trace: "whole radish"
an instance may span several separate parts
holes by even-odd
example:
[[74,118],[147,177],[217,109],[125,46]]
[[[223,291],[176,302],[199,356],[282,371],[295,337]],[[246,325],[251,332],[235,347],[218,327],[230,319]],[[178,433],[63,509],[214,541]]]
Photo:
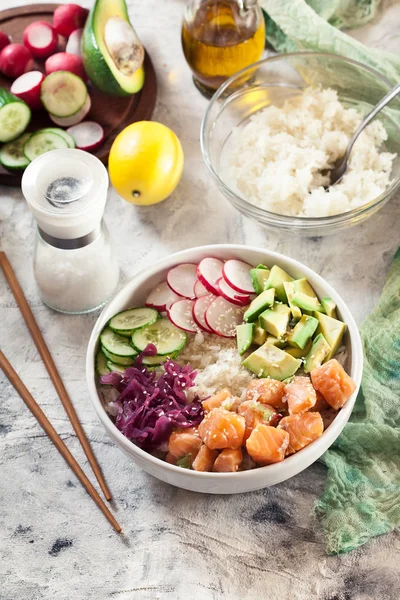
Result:
[[45,63],[45,71],[47,75],[57,71],[68,71],[76,75],[85,81],[88,79],[87,75],[85,71],[81,57],[73,54],[69,54],[65,52],[60,52],[55,54],[54,54],[47,59]]
[[83,27],[88,15],[88,10],[76,4],[65,4],[60,6],[54,11],[53,18],[53,24],[54,28],[58,34],[64,37],[69,37],[73,31]]
[[40,71],[29,71],[16,79],[13,83],[10,89],[11,93],[26,102],[32,110],[37,110],[42,107],[41,98],[41,85],[45,77]]
[[0,71],[7,77],[14,79],[18,77],[30,69],[32,62],[32,55],[28,48],[21,44],[12,43],[7,45],[0,53]]
[[10,39],[4,32],[0,31],[0,51],[5,47],[11,43]]
[[30,51],[35,58],[45,58],[53,54],[57,47],[58,39],[57,34],[51,24],[45,21],[35,21],[26,27],[23,34],[23,43]]

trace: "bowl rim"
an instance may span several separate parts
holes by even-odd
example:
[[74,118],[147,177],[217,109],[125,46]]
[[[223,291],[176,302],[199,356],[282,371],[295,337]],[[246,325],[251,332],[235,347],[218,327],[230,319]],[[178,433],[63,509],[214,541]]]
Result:
[[214,168],[207,149],[208,145],[206,139],[206,127],[212,110],[217,101],[224,93],[227,87],[237,79],[248,71],[266,63],[272,62],[292,57],[305,56],[330,57],[353,65],[371,73],[379,80],[387,85],[389,89],[393,87],[393,83],[386,77],[371,67],[356,60],[333,53],[308,51],[281,53],[262,59],[238,71],[223,83],[214,94],[211,99],[202,120],[200,128],[200,146],[204,162],[226,197],[233,199],[233,204],[240,203],[250,216],[256,219],[262,217],[268,218],[271,224],[294,225],[313,228],[318,225],[322,227],[349,221],[385,203],[389,198],[400,186],[400,176],[377,197],[369,202],[348,211],[332,215],[316,217],[306,217],[276,213],[262,208],[253,204],[243,196],[229,187],[221,178]]
[[151,267],[144,267],[129,280],[107,304],[99,316],[93,328],[88,344],[86,356],[86,378],[90,397],[96,412],[107,432],[129,455],[134,455],[157,468],[164,469],[172,474],[182,474],[182,468],[168,463],[139,448],[119,431],[105,410],[96,386],[95,358],[98,347],[99,333],[110,318],[106,316],[111,306],[124,296],[127,288],[138,289],[146,279],[176,262],[184,262],[188,252],[193,251],[200,253],[208,252],[211,257],[220,250],[239,253],[244,249],[269,256],[271,260],[275,259],[286,264],[288,269],[293,268],[302,271],[306,277],[310,277],[319,284],[336,303],[343,319],[348,328],[349,342],[352,348],[352,377],[357,387],[351,397],[320,437],[308,446],[281,462],[245,471],[230,473],[199,472],[185,469],[185,476],[192,478],[211,478],[219,481],[235,479],[244,481],[255,477],[255,473],[261,475],[267,473],[272,477],[281,470],[284,465],[298,466],[297,474],[305,469],[301,465],[314,451],[329,435],[332,439],[328,447],[330,447],[341,433],[353,410],[360,386],[363,368],[363,357],[362,344],[358,328],[350,311],[343,299],[323,278],[310,268],[297,260],[279,253],[254,246],[246,246],[242,244],[216,244],[193,247],[171,254],[157,262]]

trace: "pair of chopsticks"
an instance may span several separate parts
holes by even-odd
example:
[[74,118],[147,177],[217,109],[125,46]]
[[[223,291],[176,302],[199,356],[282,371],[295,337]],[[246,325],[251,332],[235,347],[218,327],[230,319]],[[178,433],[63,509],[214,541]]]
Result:
[[[71,400],[68,395],[56,366],[24,294],[5,252],[0,252],[0,265],[35,344],[71,423],[106,499],[111,501],[111,494],[102,474],[100,467],[97,463],[90,445]],[[100,509],[117,532],[121,533],[121,528],[116,520],[88,478],[24,384],[0,349],[0,367],[65,460]]]

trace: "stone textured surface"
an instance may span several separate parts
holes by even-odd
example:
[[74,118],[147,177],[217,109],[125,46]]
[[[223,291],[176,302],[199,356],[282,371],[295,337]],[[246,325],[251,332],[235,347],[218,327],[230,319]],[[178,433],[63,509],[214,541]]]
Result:
[[[143,473],[108,440],[87,397],[84,366],[86,344],[97,315],[69,317],[49,311],[38,299],[31,266],[34,226],[19,190],[0,188],[0,245],[8,254],[51,349],[114,495],[116,514],[125,532],[120,538],[110,528],[4,377],[0,376],[0,600],[72,600],[131,600],[179,600],[252,599],[333,600],[399,599],[399,576],[400,540],[398,532],[376,539],[352,554],[327,558],[320,530],[312,515],[314,499],[322,492],[326,471],[319,463],[284,484],[250,494],[226,497],[201,496],[168,486]],[[199,124],[207,104],[194,88],[180,48],[180,24],[184,0],[129,0],[130,14],[156,65],[160,92],[154,118],[172,127],[182,140],[186,158],[183,180],[175,194],[162,205],[139,209],[129,206],[111,191],[105,217],[115,240],[123,272],[121,284],[141,268],[173,251],[205,243],[232,242],[263,246],[296,257],[323,275],[345,298],[359,323],[377,300],[392,257],[399,243],[400,198],[394,199],[369,222],[350,231],[323,239],[286,238],[266,231],[239,216],[215,188],[202,161],[199,144]],[[0,345],[78,460],[89,472],[82,452],[4,280],[0,279]],[[399,2],[385,1],[375,23],[353,33],[359,40],[393,51],[399,50],[400,12]],[[12,0],[5,0],[4,7],[13,6]]]

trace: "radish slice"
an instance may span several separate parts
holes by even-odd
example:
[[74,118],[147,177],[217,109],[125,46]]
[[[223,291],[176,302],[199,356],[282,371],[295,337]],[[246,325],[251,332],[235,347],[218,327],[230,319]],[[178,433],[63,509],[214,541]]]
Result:
[[26,102],[31,109],[35,110],[40,109],[42,105],[40,96],[41,92],[41,85],[45,77],[40,71],[30,71],[17,78],[13,83],[10,89],[11,93]]
[[68,39],[65,50],[66,53],[81,56],[81,41],[83,30],[83,28],[79,28],[72,32]]
[[234,259],[230,259],[224,264],[223,271],[223,276],[224,278],[231,288],[242,294],[250,294],[255,292],[250,278],[250,270],[252,266],[240,260]]
[[171,322],[177,327],[185,331],[192,333],[197,333],[199,329],[193,318],[193,309],[194,301],[189,299],[181,299],[171,305],[168,310],[168,316]]
[[71,127],[66,131],[74,138],[77,149],[81,149],[89,152],[94,150],[100,146],[104,140],[104,131],[101,125],[93,121],[85,121]]
[[194,291],[196,298],[199,298],[209,294],[210,293],[201,282],[200,280],[197,280],[194,286]]
[[197,280],[196,269],[196,265],[191,263],[183,263],[171,269],[170,270],[167,275],[167,283],[171,290],[181,297],[189,299],[195,298],[194,287]]
[[212,334],[214,333],[212,329],[207,325],[205,318],[205,313],[207,309],[211,303],[216,298],[213,294],[208,294],[196,299],[194,302],[192,312],[195,323],[205,332]]
[[219,295],[217,281],[222,277],[224,264],[221,260],[213,257],[209,257],[201,260],[197,268],[197,276],[198,278],[208,291],[216,295]]
[[155,287],[149,294],[146,300],[145,305],[152,308],[162,312],[167,310],[167,306],[169,306],[178,300],[179,300],[179,296],[171,290],[166,282],[162,282],[162,283]]
[[69,127],[78,123],[84,119],[86,115],[89,111],[91,106],[91,100],[89,94],[87,94],[86,100],[84,104],[80,110],[76,113],[70,116],[66,117],[57,117],[51,114],[49,114],[50,119],[55,123],[61,127]]
[[57,35],[51,24],[45,21],[35,21],[26,27],[23,34],[23,43],[31,52],[34,57],[39,58],[45,58],[54,53],[57,47],[58,40]]
[[236,325],[243,323],[243,317],[244,309],[235,305],[221,297],[219,297],[211,302],[205,313],[205,319],[208,326],[218,335],[224,337],[235,337],[236,333]]
[[232,288],[228,284],[223,277],[218,280],[217,284],[220,294],[220,295],[228,301],[234,304],[239,306],[243,306],[250,303],[250,295],[240,295]]

